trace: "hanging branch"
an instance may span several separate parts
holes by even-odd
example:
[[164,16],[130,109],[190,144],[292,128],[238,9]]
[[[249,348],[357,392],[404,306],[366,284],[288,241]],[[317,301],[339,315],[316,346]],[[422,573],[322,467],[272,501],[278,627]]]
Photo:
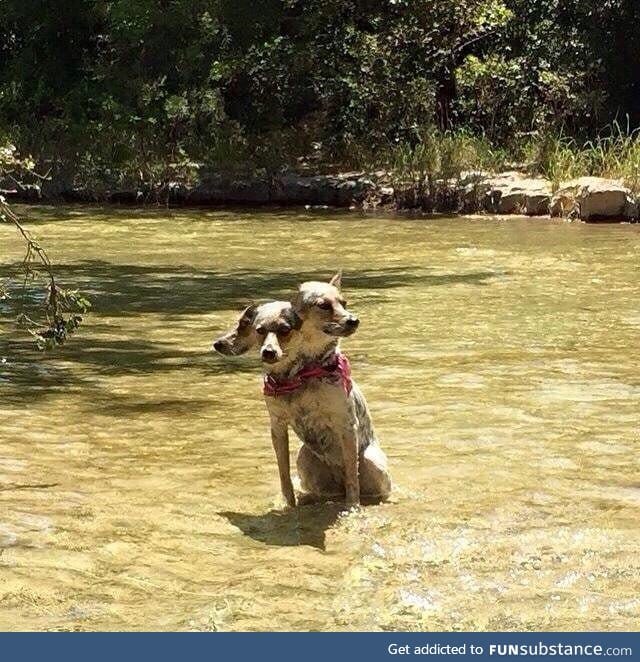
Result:
[[55,278],[52,269],[50,260],[46,252],[40,245],[29,231],[24,228],[16,214],[11,210],[4,197],[0,195],[0,219],[13,224],[24,239],[28,250],[22,263],[26,271],[33,255],[35,253],[39,259],[43,268],[47,275],[50,282],[50,290],[53,296],[50,296],[54,316],[57,315],[56,287]]
[[[68,336],[75,332],[82,321],[81,313],[86,313],[90,307],[90,302],[76,290],[65,290],[60,288],[56,281],[51,261],[46,251],[23,224],[2,195],[0,195],[0,221],[14,226],[25,242],[26,250],[21,266],[24,274],[22,293],[22,311],[16,320],[20,326],[27,329],[34,338],[38,347],[43,350],[53,348],[64,343]],[[27,280],[34,279],[39,274],[44,276],[47,284],[44,305],[44,319],[39,322],[33,319],[24,312]],[[0,156],[4,157],[4,163],[20,167],[21,162],[14,158],[14,149],[10,147],[3,150]],[[9,290],[10,278],[0,285],[0,302],[11,298]],[[32,167],[26,166],[25,171],[32,173]],[[0,162],[0,174],[2,170]]]

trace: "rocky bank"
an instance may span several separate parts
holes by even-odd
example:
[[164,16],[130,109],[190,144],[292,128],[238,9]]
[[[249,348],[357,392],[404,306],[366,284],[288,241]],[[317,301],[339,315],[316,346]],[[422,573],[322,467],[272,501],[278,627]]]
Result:
[[[464,173],[456,180],[432,182],[423,186],[399,186],[385,173],[346,173],[330,175],[304,175],[291,173],[269,178],[227,176],[202,170],[197,184],[191,187],[174,184],[168,188],[169,204],[218,206],[223,205],[259,206],[263,205],[352,208],[369,210],[377,208],[397,210],[524,215],[535,217],[553,216],[588,221],[637,221],[640,214],[640,198],[620,181],[595,177],[583,177],[563,183],[555,189],[549,180],[512,171],[495,174],[479,172]],[[0,192],[22,201],[107,202],[127,204],[141,204],[149,198],[143,191],[111,191],[98,196],[91,191],[50,185],[8,189],[0,183]]]

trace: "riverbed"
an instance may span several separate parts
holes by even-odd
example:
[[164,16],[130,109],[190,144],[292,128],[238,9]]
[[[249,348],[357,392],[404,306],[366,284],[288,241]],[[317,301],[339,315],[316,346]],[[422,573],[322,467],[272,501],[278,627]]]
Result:
[[[61,284],[86,291],[94,306],[75,338],[59,351],[43,355],[5,319],[0,331],[0,629],[5,630],[636,630],[640,617],[640,431],[640,270],[640,225],[591,225],[525,218],[393,218],[328,211],[218,211],[26,206],[20,210],[55,262]],[[357,333],[343,342],[356,379],[368,399],[380,441],[388,455],[396,489],[390,502],[344,514],[336,504],[283,509],[256,357],[225,359],[209,352],[212,339],[231,326],[239,310],[251,300],[288,297],[302,279],[327,277],[342,267],[344,294],[362,322]],[[21,259],[21,246],[11,227],[0,227],[2,270]]]

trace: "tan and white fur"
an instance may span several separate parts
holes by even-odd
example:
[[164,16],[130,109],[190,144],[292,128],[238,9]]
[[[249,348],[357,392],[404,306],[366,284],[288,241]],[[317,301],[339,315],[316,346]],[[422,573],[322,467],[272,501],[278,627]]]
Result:
[[[338,380],[313,378],[291,393],[265,397],[271,423],[271,437],[278,464],[282,494],[289,505],[294,506],[296,502],[290,471],[289,454],[289,428],[293,429],[303,443],[297,457],[297,468],[303,493],[299,501],[344,498],[348,506],[359,504],[361,498],[368,500],[384,500],[390,495],[391,483],[386,457],[377,440],[365,399],[355,381],[348,394]],[[241,354],[258,343],[265,373],[281,381],[296,375],[300,369],[309,364],[331,365],[339,351],[339,338],[353,334],[360,323],[348,310],[340,291],[340,275],[336,275],[329,283],[312,281],[301,284],[292,303],[276,302],[250,307],[243,312],[236,328],[215,342],[214,349],[224,354]]]

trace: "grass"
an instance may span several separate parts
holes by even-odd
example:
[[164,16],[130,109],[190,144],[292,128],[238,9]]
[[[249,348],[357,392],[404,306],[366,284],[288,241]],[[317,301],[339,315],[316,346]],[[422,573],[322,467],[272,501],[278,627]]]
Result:
[[475,172],[499,172],[517,167],[531,175],[547,177],[555,191],[564,183],[582,176],[597,176],[622,181],[634,194],[640,194],[640,130],[615,122],[590,141],[582,142],[561,134],[540,134],[519,145],[496,147],[486,139],[466,131],[441,132],[431,129],[424,130],[414,143],[398,143],[383,153],[377,152],[374,163],[365,164],[363,169],[371,171],[382,169],[389,173],[393,185],[403,207],[418,207],[444,210],[460,202],[454,198],[464,175]]
[[635,193],[640,193],[640,130],[630,131],[628,127],[624,130],[615,122],[609,135],[598,139],[585,145],[585,150],[590,160],[592,172],[604,177],[620,179]]
[[458,203],[459,185],[464,175],[476,172],[495,172],[504,168],[506,161],[506,152],[493,146],[488,140],[465,131],[451,132],[439,132],[432,130],[422,132],[418,141],[412,144],[404,142],[396,144],[387,151],[382,166],[389,173],[397,196],[401,197],[402,206],[441,210],[455,207]]
[[[616,122],[590,141],[582,142],[559,133],[538,133],[524,142],[498,148],[485,138],[464,130],[443,132],[428,128],[418,133],[417,138],[411,142],[399,142],[383,150],[352,144],[349,150],[351,167],[367,172],[383,171],[390,180],[398,206],[404,208],[419,208],[426,211],[445,211],[475,206],[472,197],[481,193],[478,185],[482,173],[495,173],[516,169],[528,174],[548,178],[554,192],[564,183],[582,176],[598,176],[622,181],[633,193],[640,194],[640,129],[633,130]],[[463,190],[463,183],[476,188],[475,192]]]
[[640,129],[633,130],[616,122],[594,139],[581,144],[574,139],[559,135],[550,135],[529,143],[524,149],[525,157],[533,171],[546,177],[552,182],[552,189],[556,190],[562,183],[580,176],[590,175],[620,180],[636,194],[640,193]]

